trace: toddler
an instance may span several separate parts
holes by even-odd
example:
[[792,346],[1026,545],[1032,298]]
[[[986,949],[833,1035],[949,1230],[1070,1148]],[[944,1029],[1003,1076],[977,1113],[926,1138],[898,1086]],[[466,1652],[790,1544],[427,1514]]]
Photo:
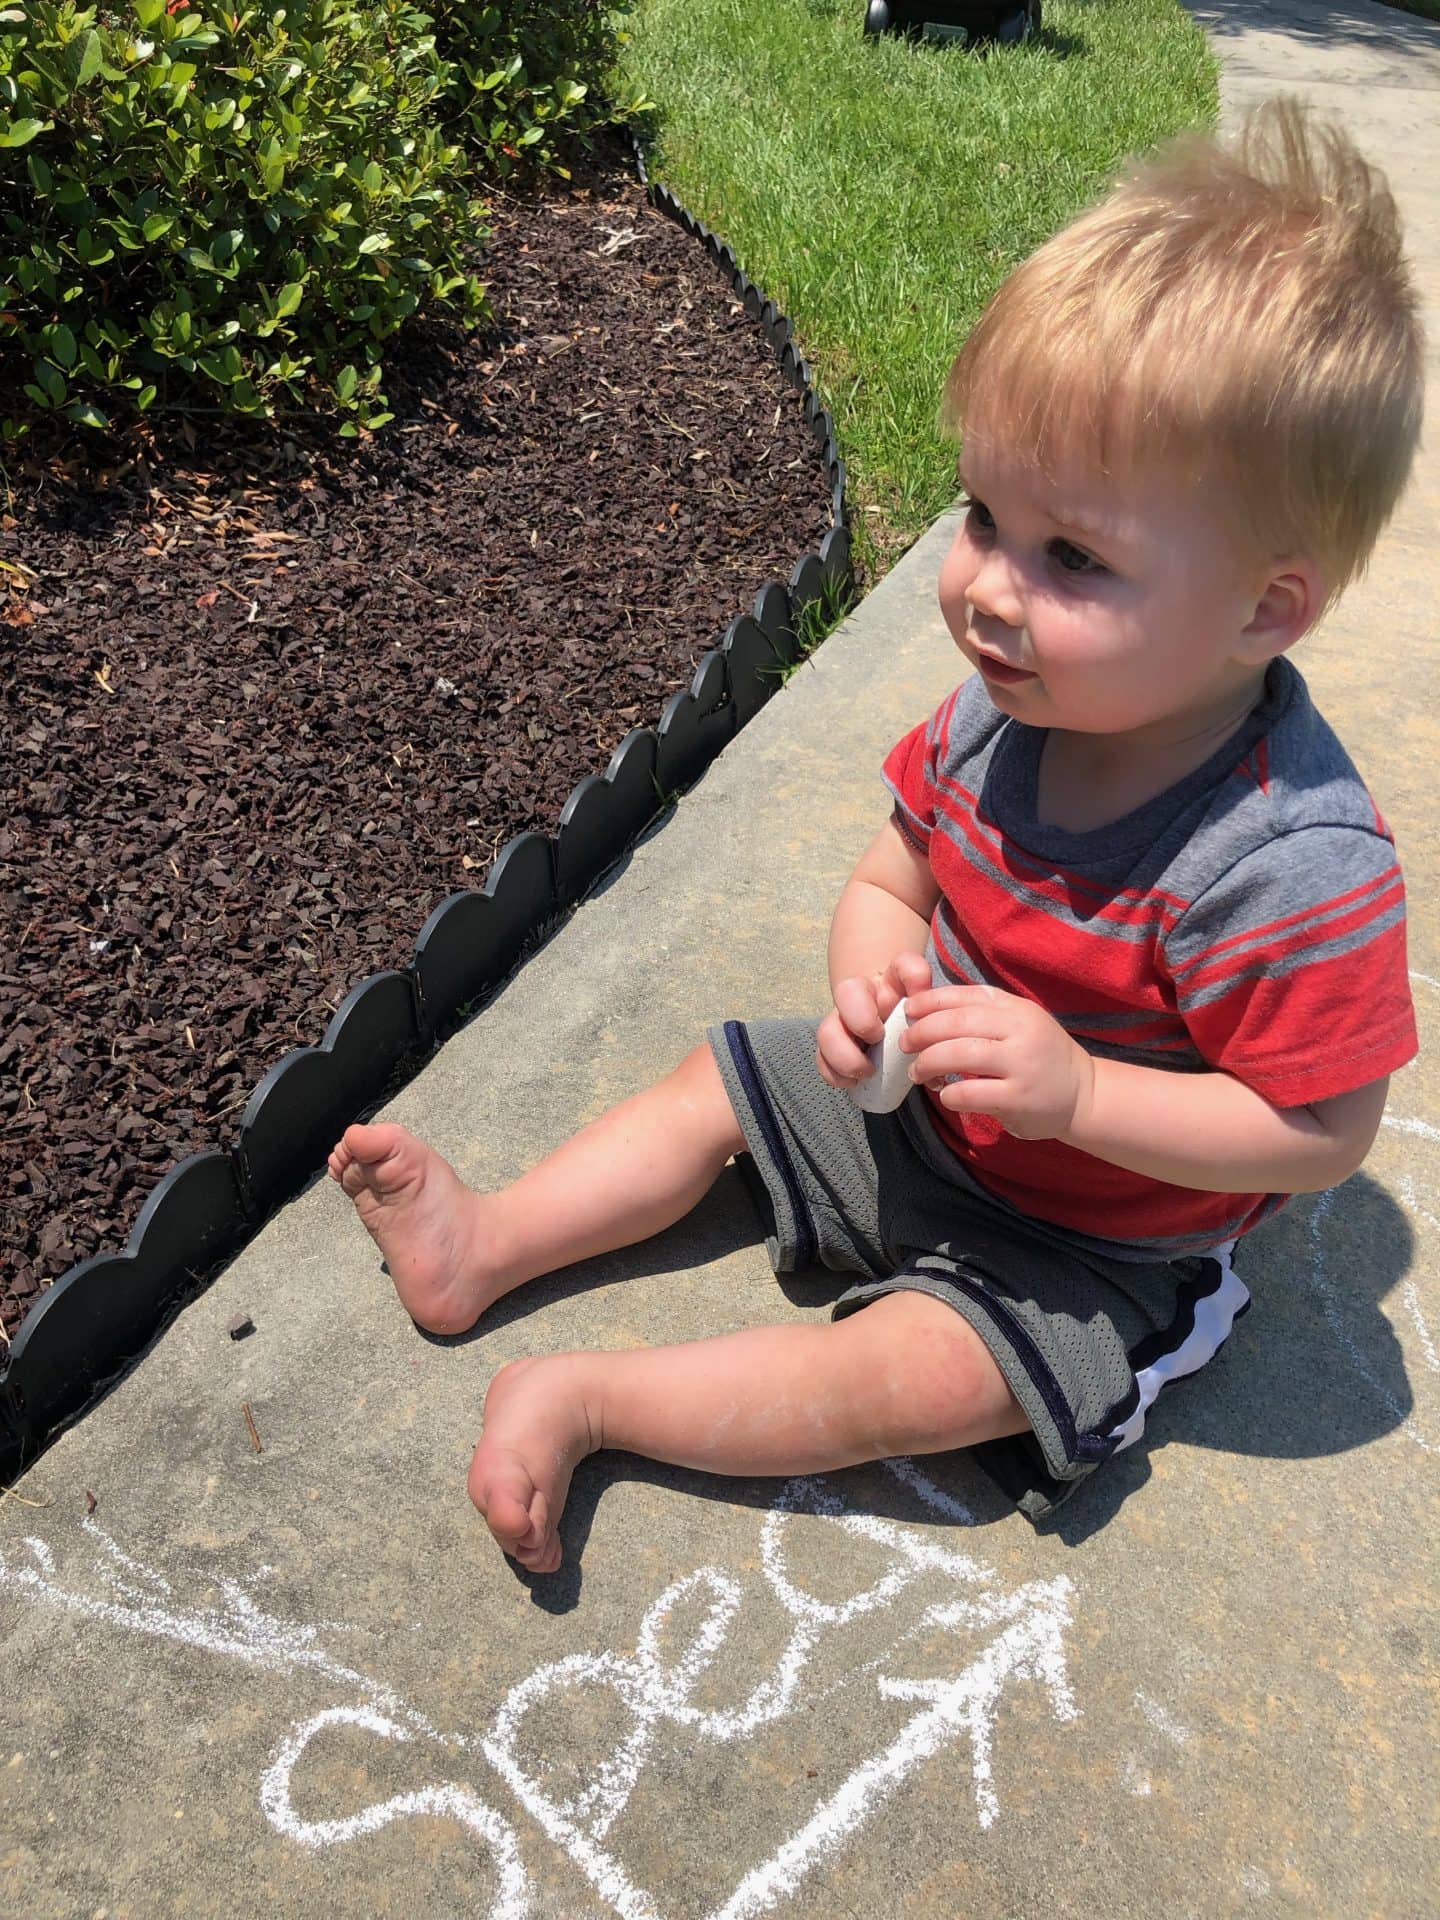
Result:
[[[652,1351],[565,1353],[506,1365],[491,1384],[468,1490],[504,1551],[537,1573],[560,1565],[559,1521],[575,1463],[604,1446],[735,1476],[806,1474],[887,1456],[970,1447],[1034,1518],[1139,1435],[1158,1391],[1210,1359],[1249,1300],[1232,1262],[1236,1244],[1295,1193],[1331,1187],[1359,1168],[1380,1125],[1389,1076],[1415,1053],[1401,877],[1388,828],[1287,656],[1363,566],[1404,485],[1419,432],[1423,347],[1389,191],[1343,136],[1291,102],[1268,102],[1232,148],[1190,137],[1138,167],[1002,284],[950,370],[942,418],[959,439],[966,513],[938,578],[943,617],[972,675],[891,751],[883,769],[894,807],[842,889],[829,934],[832,1007],[821,1020],[725,1021],[667,1077],[588,1126],[503,1193],[472,1193],[439,1156],[393,1123],[350,1126],[329,1165],[384,1254],[403,1305],[424,1328],[454,1334],[527,1279],[658,1232],[694,1206],[733,1155],[755,1182],[777,1272],[819,1264],[858,1275],[829,1322],[776,1325]],[[851,1098],[887,1017],[903,997],[912,1091],[894,1113],[864,1113]]]

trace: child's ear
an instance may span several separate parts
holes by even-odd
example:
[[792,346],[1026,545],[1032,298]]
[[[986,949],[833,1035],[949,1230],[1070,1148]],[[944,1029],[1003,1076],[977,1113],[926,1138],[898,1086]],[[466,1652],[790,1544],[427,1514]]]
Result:
[[1278,564],[1269,578],[1240,637],[1242,658],[1259,665],[1294,646],[1317,620],[1323,603],[1323,588],[1319,568],[1303,557],[1293,556]]

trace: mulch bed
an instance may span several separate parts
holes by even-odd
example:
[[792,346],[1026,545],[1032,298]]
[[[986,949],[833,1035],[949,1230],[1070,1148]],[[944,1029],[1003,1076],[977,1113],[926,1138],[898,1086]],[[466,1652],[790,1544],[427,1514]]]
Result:
[[446,893],[480,883],[497,849],[524,828],[550,830],[576,781],[603,767],[630,726],[650,724],[732,618],[829,530],[829,492],[819,450],[757,329],[697,244],[652,210],[617,154],[565,189],[498,204],[485,274],[498,324],[481,337],[434,324],[406,343],[386,381],[397,423],[361,447],[221,432],[210,447],[175,428],[141,465],[104,472],[53,457],[21,475],[0,525],[0,556],[34,575],[0,574],[0,1024],[0,1212],[5,1220],[0,1325],[10,1335],[39,1291],[80,1258],[122,1244],[149,1189],[183,1155],[226,1142],[255,1083],[288,1049],[316,1042],[346,989],[377,968],[406,964],[425,916]]

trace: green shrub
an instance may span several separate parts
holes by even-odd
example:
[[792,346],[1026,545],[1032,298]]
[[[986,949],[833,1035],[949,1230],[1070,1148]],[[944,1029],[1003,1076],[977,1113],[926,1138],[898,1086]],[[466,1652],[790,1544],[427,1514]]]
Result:
[[606,93],[606,85],[623,87],[612,72],[620,48],[629,38],[624,22],[633,0],[491,0],[425,0],[441,55],[454,66],[450,94],[483,177],[503,180],[523,169],[549,170],[570,177],[562,158],[572,146],[585,147],[596,127],[633,118],[650,106],[638,91]]
[[483,291],[463,263],[462,248],[480,235],[481,210],[466,187],[464,156],[439,124],[451,70],[437,51],[428,16],[407,0],[227,0],[132,0],[126,7],[81,8],[66,0],[0,0],[0,407],[8,439],[24,430],[20,386],[33,406],[96,426],[157,404],[209,405],[259,417],[319,402],[349,415],[342,433],[388,420],[380,387],[382,343],[427,304],[473,319],[485,313]]

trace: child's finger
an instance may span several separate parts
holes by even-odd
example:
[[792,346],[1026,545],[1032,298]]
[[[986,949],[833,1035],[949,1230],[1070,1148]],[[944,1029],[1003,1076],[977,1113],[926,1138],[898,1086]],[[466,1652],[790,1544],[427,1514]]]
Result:
[[824,1082],[837,1090],[848,1091],[856,1082],[854,1078],[836,1073],[826,1061],[823,1054],[817,1047],[816,1063],[818,1073]]
[[918,952],[901,952],[890,964],[901,992],[901,998],[930,989],[932,981],[931,965],[924,955]]
[[828,1033],[823,1027],[817,1041],[817,1066],[823,1079],[832,1086],[848,1088],[869,1075],[872,1069],[867,1053],[849,1038],[837,1018]]
[[901,1051],[918,1055],[926,1049],[950,1041],[979,1041],[991,1046],[1008,1036],[1008,1027],[1000,1011],[980,1008],[945,1009],[920,1017],[915,1016],[913,999],[908,1003],[912,1013],[900,1041]]
[[926,1048],[915,1056],[910,1065],[910,1077],[919,1084],[942,1083],[949,1075],[960,1075],[993,1078],[1003,1070],[994,1043],[983,1039],[964,1038],[946,1040]]
[[[856,976],[838,981],[834,992],[835,1008],[843,1027],[858,1041],[873,1045],[882,1037],[885,1023],[878,1009],[876,983]],[[833,1061],[834,1049],[826,1049]]]
[[978,1076],[967,1076],[942,1085],[938,1090],[938,1100],[950,1112],[985,1113],[1004,1121],[1013,1111],[1012,1099],[1003,1080]]
[[896,955],[887,968],[877,994],[877,1009],[883,1020],[887,1019],[899,1001],[930,986],[931,974],[929,963],[920,953],[908,952]]
[[872,1071],[867,1049],[850,1034],[836,1011],[832,1011],[821,1022],[817,1032],[817,1064],[822,1076],[829,1084],[849,1088]]
[[982,1009],[988,1007],[1002,1008],[1018,998],[1000,989],[981,984],[951,984],[924,988],[908,994],[910,1018],[912,1022],[935,1012]]

